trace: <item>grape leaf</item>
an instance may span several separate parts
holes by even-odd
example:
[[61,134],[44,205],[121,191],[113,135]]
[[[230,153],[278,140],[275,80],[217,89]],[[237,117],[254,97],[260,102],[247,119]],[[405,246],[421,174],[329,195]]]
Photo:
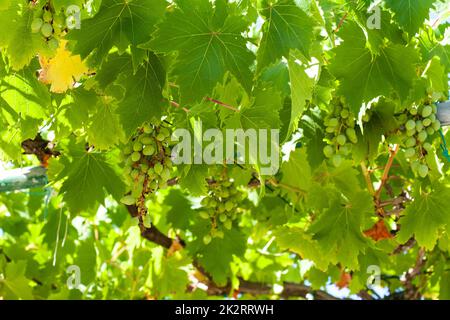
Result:
[[290,153],[289,161],[282,164],[281,170],[283,173],[282,183],[300,190],[304,191],[308,191],[311,183],[312,173],[307,158],[306,149],[300,148]]
[[42,69],[39,78],[41,82],[51,85],[50,90],[52,92],[59,93],[63,93],[69,89],[73,88],[76,81],[80,80],[81,77],[88,72],[88,68],[83,63],[78,55],[73,55],[66,48],[67,41],[60,41],[59,47],[53,57],[47,58],[41,55],[40,60]]
[[79,212],[85,210],[91,209],[98,204],[103,204],[106,195],[105,190],[111,194],[118,200],[122,197],[124,190],[124,184],[115,172],[113,168],[107,161],[105,154],[91,151],[84,151],[83,148],[76,148],[73,152],[73,160],[69,163],[65,163],[66,166],[60,174],[59,178],[67,177],[61,187],[61,191],[64,195],[64,200],[73,212]]
[[225,232],[224,239],[214,238],[209,245],[205,246],[200,238],[196,242],[192,244],[193,248],[189,250],[195,250],[199,255],[198,261],[204,266],[206,270],[213,278],[216,283],[220,285],[225,285],[230,274],[230,264],[233,258],[233,255],[240,256],[245,252],[246,244],[246,238],[244,234],[238,230],[234,229]]
[[191,165],[186,167],[186,171],[184,176],[180,180],[180,186],[187,190],[194,196],[199,196],[205,194],[207,190],[206,183],[206,178],[208,174],[208,167],[205,165]]
[[154,117],[159,118],[162,114],[163,107],[165,103],[162,92],[166,79],[166,74],[159,57],[152,53],[148,52],[146,61],[133,75],[132,70],[122,73],[115,83],[125,88],[125,94],[122,100],[119,101],[117,111],[126,134],[130,135],[134,132],[136,128],[146,121],[150,121]]
[[33,11],[28,5],[28,1],[24,0],[17,1],[10,1],[8,6],[6,6],[0,10],[0,29],[7,32],[2,32],[0,36],[0,47],[6,47],[11,66],[18,71],[31,62],[31,59],[39,52],[48,53],[48,47],[46,51],[43,39],[40,33],[31,33],[31,23],[33,19]]
[[251,128],[256,129],[276,129],[280,127],[279,114],[282,104],[282,100],[279,92],[270,87],[268,88],[257,88],[256,90],[254,103],[248,107],[244,107],[239,114],[242,128],[247,129]]
[[410,34],[410,36],[414,36],[424,22],[429,16],[430,9],[432,8],[436,0],[422,0],[418,1],[414,0],[385,0],[387,7],[392,10],[395,14],[394,18],[402,28]]
[[347,23],[340,34],[344,41],[344,43],[337,47],[334,51],[336,55],[329,67],[331,72],[340,82],[339,92],[345,96],[353,112],[358,114],[363,102],[367,102],[381,95],[389,96],[394,90],[401,99],[406,99],[413,84],[413,80],[417,78],[415,67],[418,57],[417,53],[413,47],[406,47],[396,44],[391,44],[380,50],[380,55],[372,55],[371,51],[366,47],[366,38],[361,28],[354,23]]
[[226,4],[219,5],[223,0],[216,2],[215,9],[208,0],[177,0],[177,6],[158,27],[153,39],[142,47],[166,53],[178,52],[177,60],[173,66],[172,75],[176,77],[180,90],[182,103],[190,103],[200,100],[206,95],[210,94],[217,83],[222,81],[227,72],[233,74],[241,83],[246,90],[250,92],[252,77],[249,67],[254,62],[254,55],[246,46],[246,40],[241,34],[248,28],[248,22],[240,16],[228,13]]
[[114,0],[103,0],[99,10],[95,16],[81,22],[81,28],[72,30],[67,34],[67,39],[76,41],[73,52],[81,55],[83,60],[92,53],[93,54],[92,61],[97,64],[100,64],[114,45],[122,49],[125,43],[131,45],[133,56],[133,65],[136,70],[141,54],[137,53],[138,45],[148,41],[156,23],[162,18],[165,11],[166,3],[164,0],[136,0],[132,1]]
[[167,197],[165,203],[171,207],[167,213],[167,221],[172,224],[174,228],[180,229],[184,229],[188,227],[190,215],[194,213],[192,206],[190,202],[183,193],[179,190],[172,190]]
[[314,234],[313,239],[318,241],[319,246],[321,247],[325,254],[330,254],[337,257],[337,260],[350,269],[358,269],[358,256],[367,246],[367,240],[363,237],[362,230],[365,227],[366,221],[374,211],[372,199],[367,193],[361,191],[356,193],[350,198],[342,199],[336,198],[331,201],[329,209],[320,215],[311,227],[309,231]]
[[302,10],[297,6],[294,0],[280,0],[275,3],[264,1],[263,4],[264,8],[260,11],[266,20],[263,26],[263,36],[259,47],[257,59],[259,71],[282,57],[288,58],[290,49],[298,49],[305,57],[309,57],[310,48],[313,38],[313,30],[314,24],[312,19]]
[[88,141],[98,149],[103,150],[107,149],[119,142],[123,134],[118,117],[115,113],[116,106],[114,106],[113,102],[102,99],[96,106],[96,112],[92,118],[89,126],[87,127]]
[[446,200],[450,198],[450,188],[436,182],[433,186],[433,191],[428,192],[417,190],[414,195],[414,201],[406,208],[404,217],[399,221],[401,228],[398,237],[399,241],[404,242],[414,235],[419,245],[423,246],[431,250],[434,246],[438,238],[438,230],[447,225],[447,231],[450,225],[450,209]]
[[178,253],[174,255],[166,257],[163,251],[158,248],[153,251],[154,252],[159,251],[155,256],[153,266],[151,267],[153,272],[152,287],[153,291],[160,297],[164,297],[168,295],[184,291],[189,283],[188,274],[185,269],[191,262],[187,257]]
[[77,254],[74,260],[74,264],[80,268],[81,284],[88,286],[91,282],[95,280],[96,274],[96,260],[97,254],[95,248],[94,239],[95,238],[91,237],[81,242],[81,243],[77,248]]
[[304,111],[306,104],[307,100],[312,100],[313,89],[314,87],[314,82],[307,74],[304,67],[298,63],[298,60],[296,60],[294,55],[291,54],[288,60],[292,102],[290,122],[289,127],[288,136],[295,130],[298,122],[300,118]]
[[431,85],[431,89],[432,87],[435,92],[448,93],[448,75],[445,70],[445,68],[440,62],[440,58],[435,56],[432,59],[427,67],[425,74]]
[[29,284],[30,280],[25,277],[25,273],[27,265],[27,261],[20,261],[16,262],[7,263],[5,273],[5,279],[1,282],[3,282],[6,288],[6,299],[18,299],[31,300],[33,299],[32,290],[31,286]]
[[325,272],[327,270],[329,262],[327,259],[326,255],[321,253],[321,248],[318,246],[317,241],[312,240],[312,237],[303,230],[299,228],[291,228],[283,227],[275,233],[276,239],[277,237],[277,242],[281,249],[288,249],[293,252],[299,255],[302,259],[306,259],[310,260],[314,262],[316,267],[321,270]]

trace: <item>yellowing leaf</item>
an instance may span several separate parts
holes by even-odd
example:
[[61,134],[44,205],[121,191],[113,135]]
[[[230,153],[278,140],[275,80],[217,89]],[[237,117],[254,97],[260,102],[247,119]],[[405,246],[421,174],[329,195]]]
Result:
[[42,68],[40,72],[39,80],[44,83],[51,84],[50,91],[57,93],[62,93],[73,87],[75,82],[79,80],[83,74],[87,74],[88,69],[82,61],[79,55],[72,55],[72,53],[66,49],[66,45],[67,41],[60,41],[60,44],[55,56],[51,58],[40,57],[40,63]]

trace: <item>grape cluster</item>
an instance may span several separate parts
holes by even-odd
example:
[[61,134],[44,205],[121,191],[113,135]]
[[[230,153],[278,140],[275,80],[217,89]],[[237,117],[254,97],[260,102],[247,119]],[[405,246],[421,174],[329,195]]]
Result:
[[31,23],[31,31],[34,33],[40,33],[43,37],[47,43],[50,49],[55,50],[58,48],[59,44],[58,40],[60,36],[67,27],[66,24],[66,17],[63,12],[59,13],[55,12],[50,2],[49,1],[44,4],[41,10],[36,10],[34,14],[34,18]]
[[233,227],[233,222],[238,218],[241,208],[238,208],[238,204],[244,200],[245,194],[234,186],[233,181],[226,177],[221,177],[219,180],[209,180],[209,192],[207,196],[201,200],[202,209],[199,213],[201,218],[211,221],[211,229],[209,233],[203,237],[204,244],[207,245],[211,242],[213,238],[223,238],[224,236],[223,228],[229,230]]
[[167,127],[163,126],[161,121],[152,121],[152,124],[145,124],[122,150],[122,155],[125,162],[125,166],[124,173],[127,183],[130,188],[128,195],[122,198],[121,202],[127,205],[136,205],[140,208],[143,207],[147,195],[167,186],[167,182],[171,176],[172,163],[170,142],[171,136],[171,132]]
[[[339,167],[345,157],[351,153],[353,144],[359,143],[356,132],[356,119],[354,114],[349,110],[348,106],[339,99],[334,99],[331,112],[325,118],[324,123],[326,127],[326,135],[325,140],[327,143],[323,150],[325,156],[330,159],[334,166]],[[363,122],[368,122],[370,119],[370,110],[362,117]]]
[[401,131],[402,145],[405,149],[405,155],[410,161],[412,170],[421,177],[424,178],[428,176],[429,172],[429,168],[425,159],[426,154],[432,151],[432,142],[434,137],[441,127],[441,122],[436,118],[437,108],[435,105],[412,105],[406,109],[403,113],[398,116],[397,119],[402,126]]

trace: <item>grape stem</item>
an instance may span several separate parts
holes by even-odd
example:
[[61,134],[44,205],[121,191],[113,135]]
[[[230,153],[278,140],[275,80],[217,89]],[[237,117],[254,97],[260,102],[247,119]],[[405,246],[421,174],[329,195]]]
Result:
[[377,208],[377,212],[382,216],[384,216],[384,210],[380,205],[380,203],[381,193],[386,184],[386,183],[389,179],[389,173],[394,161],[395,157],[397,154],[399,150],[399,146],[395,145],[393,149],[390,149],[390,158],[389,156],[388,162],[384,170],[380,185],[374,195],[375,203]]
[[232,106],[215,99],[209,97],[205,97],[205,99],[216,104],[224,107],[225,108],[235,112],[240,112],[240,110]]

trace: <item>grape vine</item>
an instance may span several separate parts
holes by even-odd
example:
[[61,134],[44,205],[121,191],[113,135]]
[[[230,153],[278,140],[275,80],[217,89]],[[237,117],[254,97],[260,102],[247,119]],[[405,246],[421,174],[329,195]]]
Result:
[[[271,1],[193,0],[1,0],[0,5],[0,249],[0,299],[205,299],[210,296],[240,299],[270,298],[331,299],[338,297],[369,299],[450,299],[450,163],[448,159],[450,111],[448,1],[372,0],[275,0]],[[80,268],[80,286],[68,287],[68,268]]]

